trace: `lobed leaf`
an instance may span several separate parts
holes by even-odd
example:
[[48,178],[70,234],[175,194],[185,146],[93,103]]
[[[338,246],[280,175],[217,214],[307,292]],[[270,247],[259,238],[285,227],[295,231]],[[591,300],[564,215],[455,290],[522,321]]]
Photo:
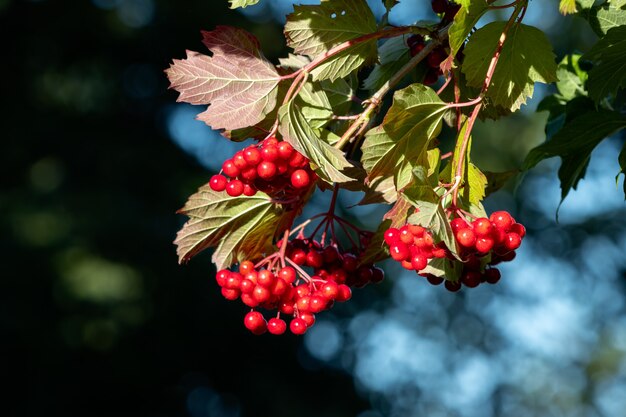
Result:
[[[419,210],[408,218],[409,223],[422,226],[430,230],[436,242],[444,242],[451,253],[456,256],[457,250],[456,241],[449,222],[444,209],[438,202],[431,202],[411,199],[410,202]],[[403,195],[407,200],[411,196]]]
[[425,165],[427,161],[427,151],[432,140],[439,134],[446,105],[433,90],[420,84],[412,84],[404,89],[397,91],[394,95],[393,103],[380,126],[370,130],[366,135],[363,145],[362,163],[367,173],[369,181],[381,176],[394,176],[397,190],[401,189],[411,181],[413,168],[419,164]]
[[626,87],[626,26],[620,26],[609,30],[606,35],[597,42],[582,58],[587,60],[594,61],[595,65],[589,73],[589,77],[587,83],[587,87],[589,91],[589,96],[598,102],[605,98],[609,94],[615,95],[620,88]]
[[[377,30],[376,20],[365,0],[322,0],[320,5],[296,5],[292,14],[288,15],[284,31],[288,45],[298,54],[315,56],[325,53],[333,47],[350,40],[373,32]],[[328,79],[335,80],[346,76],[359,67],[368,60],[376,57],[376,41],[372,40],[353,47],[333,57],[313,70],[311,74],[314,80]]]
[[205,249],[215,247],[213,261],[219,269],[226,268],[235,262],[247,259],[257,259],[272,249],[272,241],[275,235],[281,232],[279,225],[283,216],[283,210],[266,195],[260,192],[253,196],[230,197],[226,193],[213,191],[207,184],[194,193],[179,212],[188,216],[189,219],[178,233],[175,242],[180,263],[184,263]]
[[[490,85],[485,95],[492,100],[494,105],[499,106],[515,111],[526,103],[527,98],[532,97],[535,82],[551,83],[557,81],[555,57],[548,39],[542,31],[534,27],[521,24],[516,24],[509,31]],[[483,84],[491,59],[495,52],[500,37],[506,24],[505,22],[492,22],[479,29],[470,38],[464,51],[465,57],[462,70],[466,77],[468,86],[480,88]]]
[[448,32],[450,49],[450,56],[454,57],[457,53],[463,44],[473,28],[481,17],[488,9],[488,4],[486,0],[474,0],[462,6],[455,16],[453,22],[453,23]]
[[166,72],[171,84],[170,86],[180,93],[178,100],[192,104],[209,104],[208,109],[197,117],[213,128],[230,130],[239,129],[258,124],[275,108],[280,77],[273,65],[265,59],[259,50],[259,45],[256,38],[244,30],[226,26],[218,26],[213,32],[203,32],[203,43],[214,54],[210,57],[193,51],[187,51],[187,59],[175,60]]
[[591,8],[581,11],[580,15],[586,19],[598,36],[603,36],[611,29],[619,26],[626,25],[626,0],[613,0]]

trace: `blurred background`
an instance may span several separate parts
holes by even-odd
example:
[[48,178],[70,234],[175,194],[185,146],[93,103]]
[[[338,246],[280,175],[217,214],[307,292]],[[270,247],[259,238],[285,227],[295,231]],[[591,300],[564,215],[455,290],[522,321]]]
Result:
[[[559,224],[554,221],[560,193],[556,176],[559,160],[547,160],[519,182],[489,198],[487,209],[509,209],[530,231],[515,261],[505,266],[500,284],[451,294],[387,263],[385,283],[356,291],[352,301],[323,314],[305,337],[254,337],[241,325],[245,307],[221,298],[208,252],[179,267],[172,242],[185,217],[174,214],[237,147],[194,118],[200,109],[176,103],[163,72],[173,58],[183,58],[185,49],[203,51],[199,31],[221,24],[242,26],[257,36],[271,61],[287,53],[280,27],[292,5],[286,0],[267,0],[242,12],[229,10],[226,0],[176,2],[161,0],[0,0],[0,32],[7,50],[1,66],[3,145],[0,155],[0,319],[2,416],[151,416],[230,417],[543,416],[626,417],[626,209],[620,181],[616,188],[617,155],[624,138],[608,138],[594,153],[586,178],[561,207]],[[473,152],[482,169],[496,171],[517,168],[530,148],[543,140],[546,114],[534,112],[538,101],[551,90],[538,86],[534,98],[517,116],[478,125]],[[582,19],[558,16],[557,1],[532,1],[525,21],[547,31],[559,57],[571,50],[586,51],[597,39]],[[396,25],[433,17],[427,0],[403,0],[389,18]],[[354,208],[345,212],[375,229],[384,208]],[[321,193],[312,204],[311,212],[322,211],[328,196]],[[345,206],[359,200],[356,193],[340,195]],[[383,15],[381,1],[371,0],[376,15]]]

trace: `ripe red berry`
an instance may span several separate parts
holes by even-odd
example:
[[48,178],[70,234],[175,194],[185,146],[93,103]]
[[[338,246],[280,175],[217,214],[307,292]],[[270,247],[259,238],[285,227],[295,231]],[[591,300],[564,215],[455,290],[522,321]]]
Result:
[[526,233],[526,229],[525,228],[522,224],[518,223],[513,223],[510,228],[510,232],[518,234],[521,238],[525,237]]
[[234,164],[238,169],[242,170],[248,167],[248,164],[244,157],[243,152],[239,151],[234,154],[234,155],[232,159]]
[[285,160],[289,160],[295,151],[290,143],[286,142],[280,142],[278,145],[278,153],[281,159]]
[[228,176],[232,178],[234,178],[238,176],[240,172],[240,169],[236,167],[233,160],[231,159],[227,159],[222,165],[222,169],[224,173]]
[[513,219],[509,213],[505,211],[496,211],[490,215],[490,221],[499,229],[507,232],[513,223]]
[[309,310],[313,313],[318,313],[326,309],[327,304],[327,300],[324,298],[320,296],[312,296],[309,300]]
[[422,254],[419,253],[411,257],[411,263],[413,267],[416,271],[419,271],[427,267],[428,261],[427,257]]
[[225,176],[221,175],[217,174],[219,175],[213,175],[210,180],[209,184],[212,190],[219,192],[224,191],[226,188],[228,181]]
[[521,236],[516,233],[507,233],[505,237],[504,244],[504,245],[508,250],[512,251],[518,248],[521,244]]
[[336,298],[336,301],[343,302],[344,302],[350,299],[352,295],[352,291],[351,290],[347,285],[343,284],[342,284],[340,285],[339,286],[339,292]]
[[390,246],[389,250],[391,256],[394,260],[399,261],[407,260],[410,256],[410,252],[406,244],[399,241]]
[[489,219],[485,218],[478,218],[472,222],[472,227],[477,237],[490,237],[494,231],[494,227]]
[[460,218],[455,218],[450,222],[451,228],[454,233],[461,229],[467,228],[468,226],[467,222],[464,219]]
[[260,304],[261,304],[269,300],[271,296],[270,290],[260,285],[256,285],[252,293],[252,295],[256,301]]
[[239,180],[230,180],[227,185],[226,187],[226,191],[229,196],[233,197],[237,197],[242,195],[244,188],[244,184]]
[[240,287],[240,291],[244,294],[251,294],[254,289],[256,285],[255,283],[248,279],[242,279]]
[[405,225],[399,229],[400,231],[400,240],[404,243],[408,245],[412,244],[415,236],[411,233],[407,225]]
[[494,246],[494,241],[492,238],[488,237],[479,237],[476,241],[475,246],[476,250],[481,253],[487,253],[491,251],[491,250]]
[[304,320],[300,318],[295,318],[291,321],[290,325],[290,329],[293,334],[297,335],[301,335],[305,333],[307,329],[307,326]]
[[286,330],[286,324],[284,320],[277,318],[274,318],[270,319],[267,326],[268,330],[268,332],[275,335],[279,335],[283,334]]
[[309,186],[311,182],[311,179],[309,175],[306,170],[302,169],[298,169],[293,172],[290,179],[292,184],[294,188],[304,188]]
[[443,48],[437,48],[430,53],[427,59],[427,62],[430,67],[435,69],[439,69],[441,63],[447,58],[447,54]]
[[329,300],[333,300],[338,296],[339,292],[339,286],[336,282],[332,281],[327,281],[320,289],[321,294],[327,299]]
[[274,284],[275,280],[275,276],[274,275],[271,271],[267,270],[262,270],[258,272],[257,280],[257,284],[262,286],[266,288],[271,288]]
[[265,161],[272,162],[277,160],[279,156],[278,148],[275,146],[268,146],[264,145],[262,150],[261,151],[262,159]]
[[385,231],[384,235],[384,239],[387,244],[391,246],[400,240],[400,231],[396,228],[390,228]]
[[316,318],[314,314],[308,312],[304,312],[299,314],[299,317],[304,321],[308,328],[312,327],[315,323]]
[[408,229],[415,238],[423,237],[425,231],[424,227],[418,225],[408,224]]
[[254,166],[254,167],[260,163],[262,159],[261,152],[255,147],[247,147],[243,152],[243,156],[245,160],[250,166]]
[[381,268],[377,267],[373,267],[372,270],[372,276],[371,281],[374,283],[378,283],[384,280],[384,272]]
[[480,284],[481,280],[481,275],[479,272],[471,271],[470,271],[463,274],[461,279],[462,283],[468,287],[472,288],[476,287]]
[[227,279],[225,284],[224,286],[225,288],[234,289],[240,289],[243,278],[241,274],[237,273],[231,273]]
[[259,304],[259,302],[250,294],[252,293],[243,293],[241,296],[241,301],[247,306],[251,308],[256,308]]
[[276,164],[270,161],[265,160],[257,165],[257,173],[260,178],[267,180],[271,179],[275,176],[277,171]]
[[244,184],[243,187],[243,195],[250,197],[255,195],[257,191],[255,188],[248,184]]
[[282,268],[281,268],[278,273],[278,277],[285,281],[285,283],[290,284],[292,284],[296,279],[296,272],[294,268],[290,266],[286,266]]
[[457,231],[456,235],[456,239],[459,244],[464,247],[468,248],[473,247],[476,241],[476,237],[472,229],[468,228],[464,228]]
[[232,300],[236,300],[240,295],[240,291],[237,289],[221,288],[221,292],[224,297],[225,298],[232,301]]
[[261,313],[254,311],[247,313],[244,319],[244,323],[245,327],[255,334],[261,334],[265,332],[267,327],[267,323]]
[[216,276],[216,280],[218,284],[220,287],[224,287],[228,278],[230,275],[230,271],[228,270],[221,270],[217,272]]

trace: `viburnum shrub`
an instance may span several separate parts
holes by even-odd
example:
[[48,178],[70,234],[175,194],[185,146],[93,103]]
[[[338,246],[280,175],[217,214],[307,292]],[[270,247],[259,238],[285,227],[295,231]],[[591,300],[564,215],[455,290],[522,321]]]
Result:
[[[193,195],[180,212],[190,217],[175,239],[181,263],[206,249],[214,247],[213,260],[218,270],[215,278],[225,299],[238,300],[247,307],[243,325],[255,334],[303,334],[315,323],[316,315],[350,299],[354,288],[382,281],[385,273],[374,264],[389,257],[428,281],[452,291],[498,282],[502,276],[496,265],[513,260],[527,231],[505,210],[487,214],[481,202],[517,172],[484,172],[470,160],[473,128],[478,118],[497,119],[518,110],[533,93],[534,83],[555,84],[554,92],[540,103],[538,111],[548,111],[547,142],[530,151],[521,169],[528,170],[547,157],[561,156],[563,163],[559,171],[563,199],[584,175],[592,151],[599,142],[626,126],[621,88],[626,84],[626,10],[624,0],[601,2],[560,0],[562,14],[580,13],[601,38],[585,55],[568,54],[558,63],[544,32],[522,23],[530,1],[462,0],[434,0],[430,3],[438,21],[404,26],[389,25],[389,13],[399,1],[383,0],[386,11],[378,23],[365,0],[321,0],[320,5],[296,5],[286,21],[284,34],[293,53],[273,64],[262,55],[257,39],[245,30],[224,25],[202,33],[202,42],[211,55],[188,51],[186,59],[175,60],[166,73],[181,102],[209,106],[197,117],[232,141],[257,140],[222,162],[221,170]],[[363,192],[359,205],[382,204],[389,206],[376,231],[366,231],[336,214],[339,192]],[[329,210],[294,224],[316,189],[332,194]],[[453,151],[441,151],[439,137],[443,130],[457,137]],[[480,19],[496,9],[507,18],[476,28]],[[254,5],[260,0],[231,0],[231,8]],[[626,166],[626,149],[619,156],[622,172]],[[390,105],[382,99],[393,94]]]

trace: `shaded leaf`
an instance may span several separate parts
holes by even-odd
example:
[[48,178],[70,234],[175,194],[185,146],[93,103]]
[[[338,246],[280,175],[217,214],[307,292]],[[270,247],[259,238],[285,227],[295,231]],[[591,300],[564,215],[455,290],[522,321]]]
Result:
[[379,177],[372,180],[368,185],[365,191],[365,195],[359,203],[359,205],[376,204],[382,203],[389,204],[393,203],[397,200],[398,194],[395,185],[393,176],[387,177]]
[[[556,74],[557,67],[551,46],[545,34],[540,30],[531,26],[520,24],[513,26],[509,31],[490,85],[486,95],[492,99],[494,105],[503,107],[515,111],[532,96],[535,82],[551,83],[557,81]],[[488,67],[497,47],[498,41],[505,26],[506,22],[492,22],[479,29],[470,38],[464,51],[465,57],[462,69],[467,78],[467,85],[480,88],[484,82]]]
[[510,171],[499,172],[495,172],[485,171],[484,174],[487,179],[487,186],[485,190],[485,196],[488,196],[504,187],[504,186],[512,177],[516,176],[520,172],[517,170],[508,170]]
[[379,64],[375,65],[374,68],[365,80],[363,86],[366,90],[377,90],[394,74],[410,60],[410,51],[408,47],[404,35],[386,40],[379,48]]
[[589,92],[589,96],[598,102],[610,94],[615,95],[618,89],[626,86],[626,26],[621,26],[609,30],[606,35],[595,44],[582,58],[588,60],[594,61],[595,65],[589,73],[587,85]]
[[482,15],[488,10],[488,5],[486,0],[477,0],[469,2],[467,5],[463,5],[457,13],[454,18],[453,23],[448,32],[450,49],[451,49],[451,56],[454,57],[462,46],[465,40]]
[[618,113],[605,110],[599,110],[586,113],[569,121],[560,131],[555,134],[551,140],[531,150],[523,164],[524,171],[530,169],[543,160],[556,156],[561,156],[562,163],[558,174],[561,181],[562,199],[566,197],[570,189],[576,189],[579,180],[583,178],[593,149],[605,138],[626,127],[626,117]]
[[442,119],[447,105],[438,97],[434,91],[420,84],[413,84],[403,89],[395,92],[393,103],[381,125],[371,130],[367,133],[362,147],[363,151],[362,162],[370,180],[380,176],[395,176],[396,189],[401,189],[409,183],[412,177],[412,169],[417,165],[427,163],[427,151],[430,143],[440,132]]
[[460,279],[462,271],[462,263],[457,261],[446,258],[430,258],[427,266],[424,270],[420,271],[420,274],[430,274],[439,277],[444,278],[449,281],[456,282]]
[[611,29],[619,26],[626,25],[626,0],[613,0],[611,1],[582,11],[580,15],[586,19],[598,36],[603,36]]
[[275,235],[281,232],[278,228],[283,212],[279,206],[271,202],[270,197],[262,193],[258,193],[254,196],[230,197],[226,193],[213,191],[208,185],[204,185],[196,193],[191,196],[185,205],[179,212],[186,215],[190,218],[178,233],[175,241],[179,262],[183,263],[207,248],[214,247],[213,261],[219,269],[226,268],[235,262],[247,259],[258,259],[265,253],[272,250],[272,241]]
[[214,53],[211,57],[192,51],[187,51],[187,60],[173,60],[173,64],[166,71],[172,87],[180,93],[178,100],[193,104],[210,104],[206,111],[198,115],[198,119],[203,121],[213,128],[230,130],[243,128],[258,124],[276,106],[277,88],[280,78],[273,65],[262,56],[257,39],[244,30],[226,26],[219,26],[212,32],[203,32],[203,44]]

